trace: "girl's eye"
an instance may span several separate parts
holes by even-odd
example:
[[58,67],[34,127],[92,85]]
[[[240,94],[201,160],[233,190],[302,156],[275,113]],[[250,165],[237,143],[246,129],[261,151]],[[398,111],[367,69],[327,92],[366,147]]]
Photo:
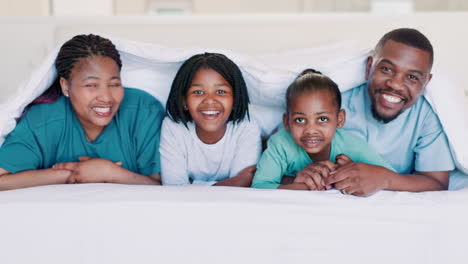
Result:
[[195,94],[200,95],[204,94],[202,93],[204,92],[200,90],[196,90],[192,92]]
[[295,122],[299,124],[303,124],[307,121],[306,120],[305,118],[298,118],[294,119]]
[[318,120],[319,123],[327,122],[329,119],[326,117],[319,117]]
[[217,89],[216,94],[226,94],[226,91],[222,90],[218,90]]

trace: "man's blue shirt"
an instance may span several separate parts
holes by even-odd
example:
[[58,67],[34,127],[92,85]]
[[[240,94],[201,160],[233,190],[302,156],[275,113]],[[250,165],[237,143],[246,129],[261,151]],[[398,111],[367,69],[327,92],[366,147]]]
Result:
[[386,124],[376,120],[373,116],[371,109],[371,102],[368,94],[367,83],[342,93],[342,107],[346,112],[346,120],[344,129],[362,138],[386,160],[399,174],[409,174],[415,171],[423,172],[438,171],[450,171],[455,168],[446,136],[438,118],[425,98],[421,96],[417,102],[411,107],[407,109],[395,119]]

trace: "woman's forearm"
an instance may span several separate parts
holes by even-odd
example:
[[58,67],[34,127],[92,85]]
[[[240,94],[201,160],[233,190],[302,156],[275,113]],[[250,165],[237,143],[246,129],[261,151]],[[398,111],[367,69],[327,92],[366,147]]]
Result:
[[16,173],[9,173],[7,172],[0,175],[0,190],[8,190],[22,188],[37,186],[45,185],[58,184],[65,184],[67,179],[71,175],[71,171],[65,170],[44,169],[40,170],[32,170],[24,171]]

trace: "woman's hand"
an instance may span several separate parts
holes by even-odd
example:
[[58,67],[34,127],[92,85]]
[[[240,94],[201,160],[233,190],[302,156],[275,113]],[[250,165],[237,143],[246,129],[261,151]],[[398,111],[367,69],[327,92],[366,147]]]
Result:
[[67,170],[71,171],[71,176],[67,179],[67,183],[94,183],[113,182],[112,178],[114,173],[118,173],[117,169],[123,164],[120,162],[113,163],[113,162],[103,159],[97,158],[92,158],[87,156],[83,156],[78,158],[79,162],[69,162],[59,163],[53,166],[53,169],[61,170]]

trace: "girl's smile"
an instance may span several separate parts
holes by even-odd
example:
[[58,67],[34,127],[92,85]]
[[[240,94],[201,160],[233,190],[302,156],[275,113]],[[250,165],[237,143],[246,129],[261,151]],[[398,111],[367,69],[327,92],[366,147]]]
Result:
[[218,142],[224,135],[228,121],[232,111],[233,105],[233,90],[230,84],[217,72],[212,69],[206,68],[202,68],[195,73],[190,87],[187,91],[186,100],[187,109],[196,125],[197,134],[201,141],[208,144],[212,144]]

